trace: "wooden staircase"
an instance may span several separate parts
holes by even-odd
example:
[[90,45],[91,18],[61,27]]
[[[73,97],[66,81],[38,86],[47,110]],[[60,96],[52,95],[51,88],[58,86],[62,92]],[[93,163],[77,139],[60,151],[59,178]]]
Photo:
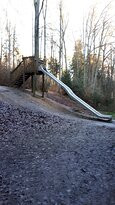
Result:
[[[14,87],[18,87],[17,88],[22,86],[30,76],[33,76],[35,74],[39,75],[44,74],[40,71],[36,71],[35,61],[35,57],[33,56],[29,56],[31,57],[23,57],[23,59],[16,68],[12,71],[11,72],[11,81],[10,85]],[[40,64],[44,62],[42,61],[40,61]]]
[[31,76],[35,74],[35,60],[33,56],[31,57],[23,57],[23,59],[19,64],[11,73],[10,78],[11,76],[11,81],[10,85],[14,87],[21,87],[22,84]]
[[25,81],[31,76],[29,73],[26,73],[23,78],[23,75],[22,75],[18,78],[19,79],[15,81],[14,86],[15,87],[21,87],[21,86],[24,82]]

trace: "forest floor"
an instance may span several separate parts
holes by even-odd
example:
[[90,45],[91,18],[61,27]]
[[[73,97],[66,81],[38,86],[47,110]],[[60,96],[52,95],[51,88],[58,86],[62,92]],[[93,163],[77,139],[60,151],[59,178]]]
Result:
[[[34,98],[27,92],[23,92],[17,89],[0,86],[0,205],[115,205],[115,168],[114,164],[115,144],[115,120],[111,123],[100,122],[81,118],[73,111],[73,108],[79,110],[71,102],[63,100],[64,104],[53,100],[50,93],[44,100],[40,97]],[[80,112],[84,112],[82,108]]]

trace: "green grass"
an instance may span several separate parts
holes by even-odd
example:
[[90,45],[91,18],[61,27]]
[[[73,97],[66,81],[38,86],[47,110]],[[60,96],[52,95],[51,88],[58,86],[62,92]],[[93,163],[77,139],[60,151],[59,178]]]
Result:
[[115,112],[104,112],[104,114],[111,115],[112,115],[112,118],[115,119]]

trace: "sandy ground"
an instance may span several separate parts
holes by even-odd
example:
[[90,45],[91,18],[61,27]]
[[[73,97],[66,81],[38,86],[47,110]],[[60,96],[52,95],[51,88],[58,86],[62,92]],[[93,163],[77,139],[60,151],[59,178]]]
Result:
[[72,112],[68,106],[59,104],[50,99],[34,98],[29,94],[16,89],[4,87],[0,87],[0,205],[26,205],[30,204],[35,205],[39,204],[42,205],[111,205],[115,204],[115,168],[114,164],[115,148],[115,121],[109,123],[94,121],[78,118],[76,114]]

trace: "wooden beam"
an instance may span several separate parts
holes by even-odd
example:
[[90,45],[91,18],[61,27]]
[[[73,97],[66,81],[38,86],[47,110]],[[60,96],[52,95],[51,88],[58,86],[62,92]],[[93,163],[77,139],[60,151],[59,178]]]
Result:
[[44,98],[45,85],[45,77],[43,73],[42,75],[42,97]]
[[23,90],[25,90],[25,60],[23,58]]
[[35,98],[36,85],[36,74],[35,74],[31,76],[31,80],[32,90],[33,95]]

